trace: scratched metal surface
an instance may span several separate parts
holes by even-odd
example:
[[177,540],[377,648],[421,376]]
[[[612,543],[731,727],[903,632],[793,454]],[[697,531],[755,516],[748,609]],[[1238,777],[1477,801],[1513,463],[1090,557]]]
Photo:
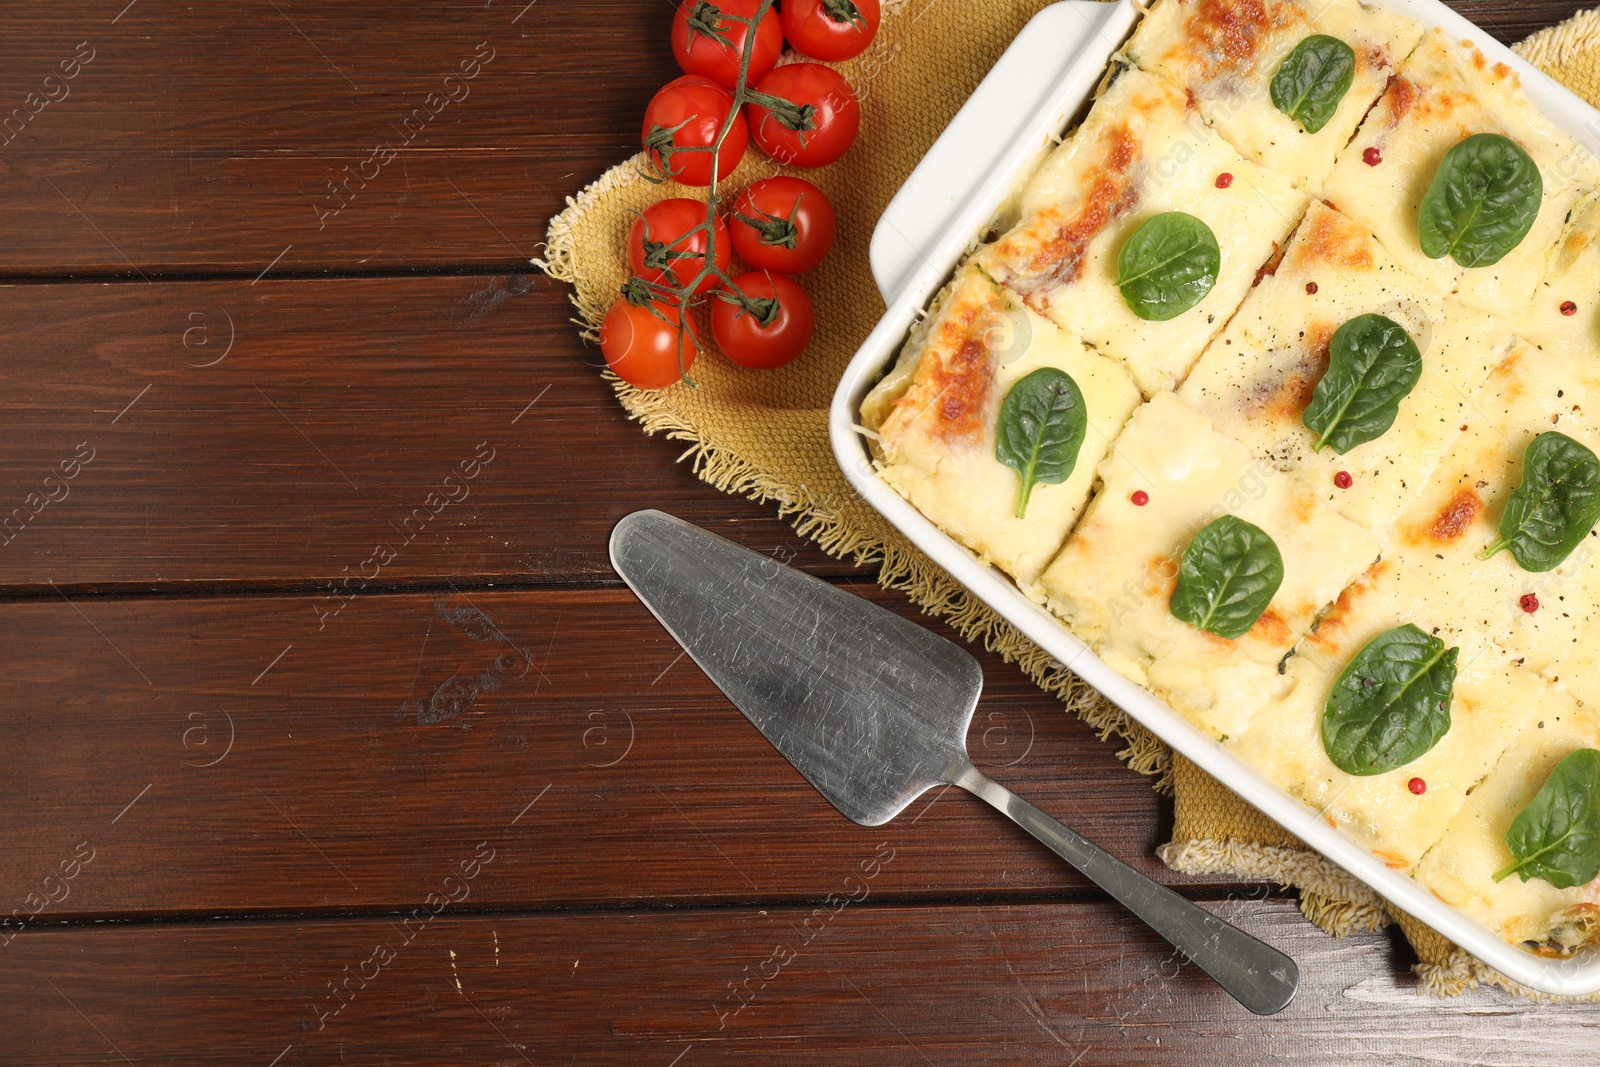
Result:
[[952,767],[965,763],[967,731],[984,682],[979,663],[961,647],[866,600],[657,511],[641,511],[621,520],[611,538],[611,555],[618,572],[694,660],[756,728],[845,816],[865,826],[878,826],[895,817],[927,789],[947,781]]
[[[607,534],[628,511],[658,506],[914,618],[903,598],[871,588],[871,569],[829,560],[764,507],[698,483],[676,443],[647,439],[618,410],[572,323],[565,292],[529,268],[549,215],[635,145],[641,108],[675,71],[661,0],[431,0],[413,5],[12,0],[0,11],[0,372],[0,512],[28,510],[0,539],[0,725],[7,744],[0,795],[0,1064],[712,1064],[1398,1064],[1593,1065],[1600,1006],[1532,1004],[1483,989],[1449,1002],[1415,996],[1408,952],[1392,931],[1327,938],[1276,888],[1172,874],[1154,858],[1172,811],[1095,736],[996,655],[975,648],[987,684],[967,738],[977,766],[1122,857],[1296,957],[1306,983],[1294,1006],[1271,1020],[1252,1019],[1089,884],[976,799],[933,790],[892,823],[867,832],[841,819],[687,660],[608,570]],[[1460,10],[1507,42],[1568,16],[1580,0],[1460,0]],[[373,179],[349,180],[450,71],[471,59],[481,70]],[[910,0],[937,27],[937,0]]]

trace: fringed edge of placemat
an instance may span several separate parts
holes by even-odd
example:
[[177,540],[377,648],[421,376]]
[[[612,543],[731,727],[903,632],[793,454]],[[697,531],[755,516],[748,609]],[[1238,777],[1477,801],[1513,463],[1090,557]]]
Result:
[[1236,874],[1301,890],[1301,911],[1319,927],[1336,936],[1382,929],[1392,921],[1385,904],[1376,893],[1322,855],[1304,850],[1265,845],[1250,841],[1201,839],[1170,843],[1157,849],[1157,856],[1172,870],[1192,874]]
[[1512,47],[1512,51],[1525,60],[1542,69],[1567,64],[1585,51],[1600,49],[1600,8],[1577,12],[1564,22],[1537,32]]

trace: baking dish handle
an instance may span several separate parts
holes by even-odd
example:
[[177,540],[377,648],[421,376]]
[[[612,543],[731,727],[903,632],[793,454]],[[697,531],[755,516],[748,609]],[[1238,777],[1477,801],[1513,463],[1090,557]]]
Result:
[[1066,0],[1043,9],[1026,25],[906,180],[879,220],[870,244],[870,266],[886,302],[891,304],[922,267],[934,258],[934,247],[978,197],[990,201],[987,214],[973,225],[983,225],[1003,201],[1017,167],[1046,147],[1048,138],[1058,133],[1083,94],[1069,92],[1068,82],[1090,70],[1095,81],[1135,18],[1130,1]]

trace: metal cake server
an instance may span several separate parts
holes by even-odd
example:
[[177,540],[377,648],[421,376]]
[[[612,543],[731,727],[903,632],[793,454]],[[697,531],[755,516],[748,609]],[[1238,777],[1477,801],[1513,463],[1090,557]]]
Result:
[[965,649],[864,599],[658,511],[639,511],[624,518],[613,531],[609,550],[614,568],[691,657],[774,746],[845,816],[866,827],[885,824],[932,786],[955,784],[985,799],[1136,914],[1252,1012],[1274,1014],[1293,1001],[1299,972],[1293,959],[1145,877],[975,769],[965,749],[966,734],[983,685],[980,665]]

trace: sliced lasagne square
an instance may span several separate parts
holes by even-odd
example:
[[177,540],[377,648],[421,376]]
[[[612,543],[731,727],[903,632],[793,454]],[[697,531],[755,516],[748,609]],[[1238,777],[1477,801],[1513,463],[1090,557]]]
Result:
[[1520,332],[1539,348],[1591,359],[1600,358],[1600,196],[1591,196],[1576,209],[1548,270],[1535,291],[1530,309],[1521,317]]
[[1368,593],[1397,611],[1407,608],[1451,634],[1449,641],[1462,646],[1464,655],[1549,673],[1579,645],[1587,628],[1600,612],[1600,535],[1592,532],[1563,563],[1543,573],[1524,570],[1508,550],[1482,560],[1480,554],[1497,541],[1508,502],[1525,477],[1524,458],[1531,441],[1547,430],[1561,431],[1593,451],[1600,449],[1600,360],[1542,352],[1520,341],[1506,361],[1494,371],[1463,414],[1466,425],[1419,499],[1398,522],[1385,558],[1393,567]]
[[1585,707],[1600,713],[1600,618],[1595,618],[1562,659],[1548,673],[1553,680],[1573,696]]
[[[1205,417],[1171,393],[1157,396],[1136,413],[1101,467],[1102,489],[1076,531],[1040,581],[1049,606],[1113,668],[1165,696],[1171,705],[1216,737],[1244,731],[1254,711],[1286,688],[1278,665],[1321,610],[1376,559],[1378,543],[1364,530],[1340,516],[1301,483],[1253,457],[1245,446],[1213,429]],[[1175,617],[1169,607],[1183,553],[1197,532],[1222,515],[1233,515],[1264,530],[1274,541],[1284,562],[1284,580],[1265,612],[1246,635],[1234,641],[1201,630]]]
[[[1460,810],[1466,793],[1487,773],[1549,688],[1534,672],[1461,653],[1453,691],[1450,728],[1435,746],[1416,760],[1382,774],[1351,776],[1330,761],[1320,731],[1326,705],[1336,679],[1359,651],[1385,631],[1410,623],[1455,646],[1454,618],[1437,616],[1424,608],[1375,594],[1372,587],[1397,572],[1394,564],[1385,559],[1343,595],[1285,663],[1286,695],[1259,710],[1242,736],[1227,740],[1227,747],[1323,815],[1328,822],[1347,831],[1393,869],[1410,871]],[[1421,779],[1422,793],[1412,789],[1412,779]]]
[[[1032,581],[1058,550],[1088,500],[1096,467],[1141,397],[1123,366],[1097,353],[1031,311],[974,267],[962,268],[936,308],[907,345],[896,368],[869,395],[862,407],[864,426],[876,434],[878,469],[884,479],[938,526],[979,556],[1024,583]],[[1067,373],[1079,387],[1087,407],[1088,429],[1071,474],[1064,482],[1034,486],[1023,518],[1015,516],[1021,484],[1019,474],[996,458],[996,424],[1000,406],[1011,387],[1024,376],[1047,366]]]
[[[1250,160],[1287,174],[1297,186],[1317,196],[1338,152],[1350,139],[1369,108],[1422,34],[1422,27],[1410,18],[1347,0],[1160,0],[1143,20],[1125,51],[1141,68],[1163,75],[1193,94],[1204,117]],[[1272,92],[1274,79],[1294,51],[1312,36],[1332,37],[1350,48],[1351,83],[1330,114],[1308,121],[1315,133],[1278,107]]]
[[1493,876],[1516,861],[1506,844],[1506,833],[1515,817],[1531,802],[1558,762],[1580,748],[1600,748],[1600,716],[1595,708],[1580,708],[1566,695],[1548,691],[1538,695],[1535,720],[1505,752],[1488,776],[1472,790],[1440,840],[1425,855],[1414,876],[1438,897],[1484,923],[1505,940],[1548,955],[1564,955],[1600,935],[1600,882],[1559,890],[1543,879],[1512,875],[1496,882]]
[[[1519,77],[1505,64],[1492,64],[1469,42],[1452,42],[1438,28],[1426,34],[1337,160],[1323,195],[1342,211],[1373,231],[1402,268],[1473,308],[1504,314],[1519,326],[1539,281],[1545,276],[1569,213],[1600,179],[1600,164],[1535,110],[1520,89]],[[1449,254],[1433,260],[1421,250],[1420,207],[1447,152],[1476,133],[1507,136],[1529,155],[1541,174],[1542,200],[1530,230],[1511,251],[1490,265],[1463,268]]]
[[[1178,394],[1210,418],[1219,431],[1231,435],[1279,469],[1299,473],[1341,512],[1382,538],[1422,486],[1462,424],[1470,396],[1508,352],[1513,338],[1507,323],[1444,298],[1402,270],[1366,228],[1323,204],[1312,203],[1279,264],[1251,293],[1222,336],[1211,343]],[[1315,449],[1316,437],[1302,419],[1330,362],[1330,341],[1338,328],[1353,318],[1369,313],[1382,314],[1404,327],[1423,355],[1421,379],[1401,403],[1395,422],[1383,435],[1340,454],[1331,448]]]
[[[999,283],[1017,293],[1032,308],[1127,366],[1146,397],[1175,386],[1243,299],[1257,273],[1302,214],[1306,200],[1284,176],[1247,161],[1208,126],[1181,88],[1136,68],[1122,69],[1095,103],[1082,126],[1048,157],[1022,193],[1018,225],[976,254],[976,261]],[[1118,287],[1120,251],[1131,236],[1154,215],[1179,210],[1201,220],[1214,235],[1221,257],[1215,284],[1196,305],[1163,322],[1136,316]]]

